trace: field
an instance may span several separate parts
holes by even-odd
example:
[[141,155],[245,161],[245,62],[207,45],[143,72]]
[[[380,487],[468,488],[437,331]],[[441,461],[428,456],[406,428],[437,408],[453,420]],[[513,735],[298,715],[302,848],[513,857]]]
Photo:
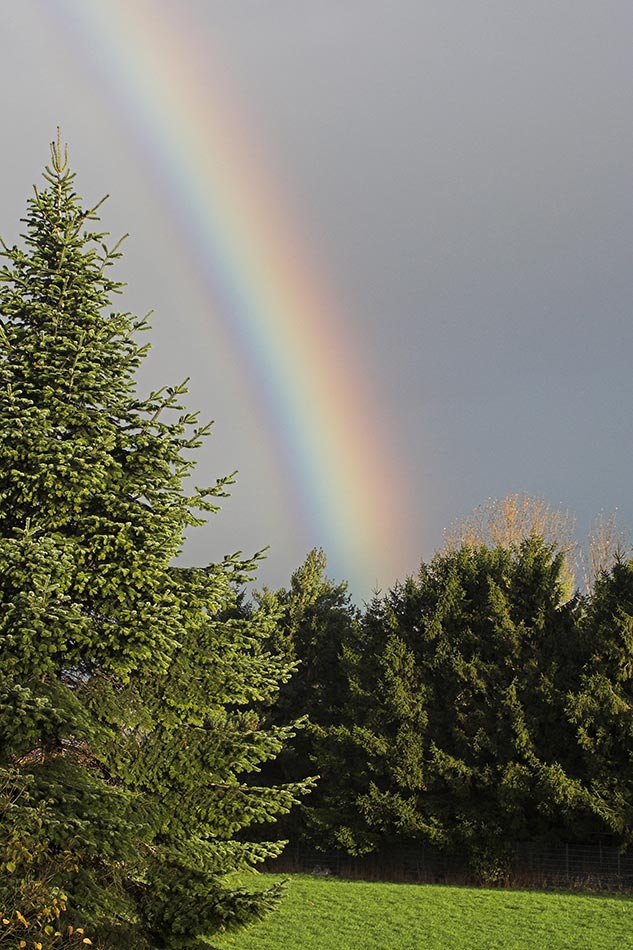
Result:
[[[216,945],[223,950],[617,950],[633,947],[633,897],[475,889],[462,887],[358,882],[298,875],[288,879],[288,890],[280,908],[265,920],[241,934],[225,935]],[[262,875],[257,882],[266,882],[267,876]]]

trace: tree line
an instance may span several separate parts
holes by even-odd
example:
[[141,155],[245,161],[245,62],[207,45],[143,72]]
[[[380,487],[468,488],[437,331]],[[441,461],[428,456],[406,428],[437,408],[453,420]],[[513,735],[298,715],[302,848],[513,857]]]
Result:
[[252,922],[276,906],[281,886],[242,886],[238,874],[280,854],[286,838],[358,854],[424,841],[467,852],[474,866],[491,867],[514,839],[556,835],[569,840],[607,832],[626,845],[631,828],[631,668],[632,565],[618,556],[597,571],[589,594],[569,590],[570,550],[532,525],[516,539],[455,538],[415,575],[360,609],[352,604],[345,584],[327,579],[325,555],[315,549],[293,575],[288,589],[244,595],[257,561],[235,556],[202,567],[177,566],[185,534],[216,509],[230,479],[190,490],[195,452],[210,430],[184,407],[184,384],[138,395],[135,375],[147,351],[145,320],[113,307],[122,286],[109,275],[121,252],[98,227],[98,206],[86,209],[77,194],[65,149],[57,138],[44,179],[28,203],[22,244],[3,247],[0,277],[0,946],[33,950],[89,945],[134,950],[209,947],[216,932]]
[[281,687],[278,709],[286,716],[308,715],[308,726],[277,759],[275,776],[288,780],[310,771],[320,774],[318,788],[283,822],[289,837],[318,849],[341,848],[355,855],[430,844],[468,857],[472,869],[488,879],[498,870],[502,874],[516,841],[586,842],[601,834],[623,846],[630,844],[633,797],[631,681],[633,674],[633,562],[618,557],[598,576],[590,593],[569,595],[564,552],[533,533],[505,546],[464,545],[439,552],[412,577],[373,599],[362,612],[351,604],[345,586],[327,579],[323,552],[313,551],[293,577],[290,587],[273,595],[284,608],[283,633],[288,657],[300,661],[300,674]]

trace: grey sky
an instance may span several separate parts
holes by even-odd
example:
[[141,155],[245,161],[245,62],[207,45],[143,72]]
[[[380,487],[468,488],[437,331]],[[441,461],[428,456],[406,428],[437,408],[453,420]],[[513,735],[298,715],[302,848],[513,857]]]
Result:
[[[346,315],[418,503],[411,511],[411,572],[442,543],[442,529],[486,498],[526,489],[577,512],[581,531],[599,511],[618,508],[622,526],[633,525],[631,417],[633,337],[633,203],[630,172],[633,165],[633,7],[629,0],[515,0],[225,0],[155,0],[154,7],[187,10],[202,42],[212,37],[231,70],[240,99],[324,271],[330,275]],[[217,420],[216,433],[201,462],[210,478],[239,467],[240,477],[233,497],[189,550],[192,558],[216,557],[229,550],[273,546],[259,580],[281,585],[319,538],[306,537],[268,463],[244,444],[250,406],[231,367],[207,365],[198,350],[195,320],[175,326],[172,314],[199,307],[173,254],[174,231],[155,205],[161,198],[127,135],[107,86],[90,67],[90,49],[77,49],[68,23],[73,3],[59,0],[64,16],[49,16],[44,0],[3,4],[0,38],[4,144],[0,195],[0,232],[11,241],[58,122],[70,142],[79,188],[90,201],[107,191],[113,195],[102,216],[109,229],[132,232],[120,274],[130,285],[126,301],[137,310],[156,309],[148,383],[192,376],[190,404]],[[352,579],[356,597],[367,597],[373,584],[389,585],[395,576],[368,577],[330,557],[331,574]]]

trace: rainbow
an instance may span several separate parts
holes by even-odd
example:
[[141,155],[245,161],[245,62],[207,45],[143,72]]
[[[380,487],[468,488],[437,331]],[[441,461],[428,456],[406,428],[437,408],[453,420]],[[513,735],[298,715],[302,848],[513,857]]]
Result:
[[354,358],[356,347],[349,335],[347,320],[295,225],[284,193],[265,166],[258,143],[248,137],[249,124],[222,67],[219,50],[210,57],[207,36],[202,50],[188,4],[171,7],[148,0],[57,0],[55,6],[64,31],[78,44],[90,40],[91,56],[127,112],[127,127],[160,176],[176,222],[214,321],[219,314],[225,343],[251,391],[254,413],[264,412],[275,437],[276,468],[295,500],[297,520],[309,519],[308,528],[346,578],[361,582],[367,593],[372,584],[387,584],[416,566],[406,509],[411,502],[406,477],[386,432],[379,429],[374,397],[363,369]]

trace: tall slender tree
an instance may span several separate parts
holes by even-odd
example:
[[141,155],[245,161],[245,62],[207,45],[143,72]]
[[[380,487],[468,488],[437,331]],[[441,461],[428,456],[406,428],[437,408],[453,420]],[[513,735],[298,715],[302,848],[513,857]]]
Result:
[[266,760],[276,755],[292,730],[287,725],[263,729],[253,703],[269,701],[292,667],[270,650],[269,617],[230,618],[239,587],[253,564],[235,559],[189,571],[173,566],[187,528],[199,524],[224,493],[228,479],[188,492],[183,487],[193,468],[191,455],[209,431],[181,405],[185,386],[168,387],[142,398],[135,393],[135,374],[148,348],[138,341],[147,321],[110,308],[122,285],[110,278],[110,268],[120,255],[120,243],[109,249],[96,225],[98,206],[84,211],[59,136],[41,189],[29,201],[22,246],[4,247],[5,266],[0,275],[0,767],[8,778],[16,774],[28,783],[33,808],[46,801],[44,836],[51,850],[79,855],[70,885],[70,906],[114,947],[204,947],[215,930],[259,916],[276,901],[276,889],[250,894],[226,883],[226,872],[253,864],[280,849],[279,843],[250,845],[242,829],[286,811],[302,790],[302,783],[272,788],[257,787],[252,776]]
[[342,654],[347,643],[354,634],[358,617],[349,595],[346,582],[337,582],[326,576],[327,558],[322,549],[312,549],[303,563],[292,575],[290,587],[276,592],[265,591],[260,596],[262,608],[279,611],[280,619],[277,631],[278,649],[297,665],[297,674],[281,688],[278,700],[271,712],[274,722],[281,724],[302,717],[306,719],[305,726],[276,760],[269,772],[275,780],[297,781],[307,774],[318,774],[320,778],[316,788],[301,807],[283,820],[283,826],[293,840],[313,841],[320,840],[324,819],[322,812],[325,790],[332,780],[329,764],[329,733],[339,724],[346,693],[346,679],[342,664]]

